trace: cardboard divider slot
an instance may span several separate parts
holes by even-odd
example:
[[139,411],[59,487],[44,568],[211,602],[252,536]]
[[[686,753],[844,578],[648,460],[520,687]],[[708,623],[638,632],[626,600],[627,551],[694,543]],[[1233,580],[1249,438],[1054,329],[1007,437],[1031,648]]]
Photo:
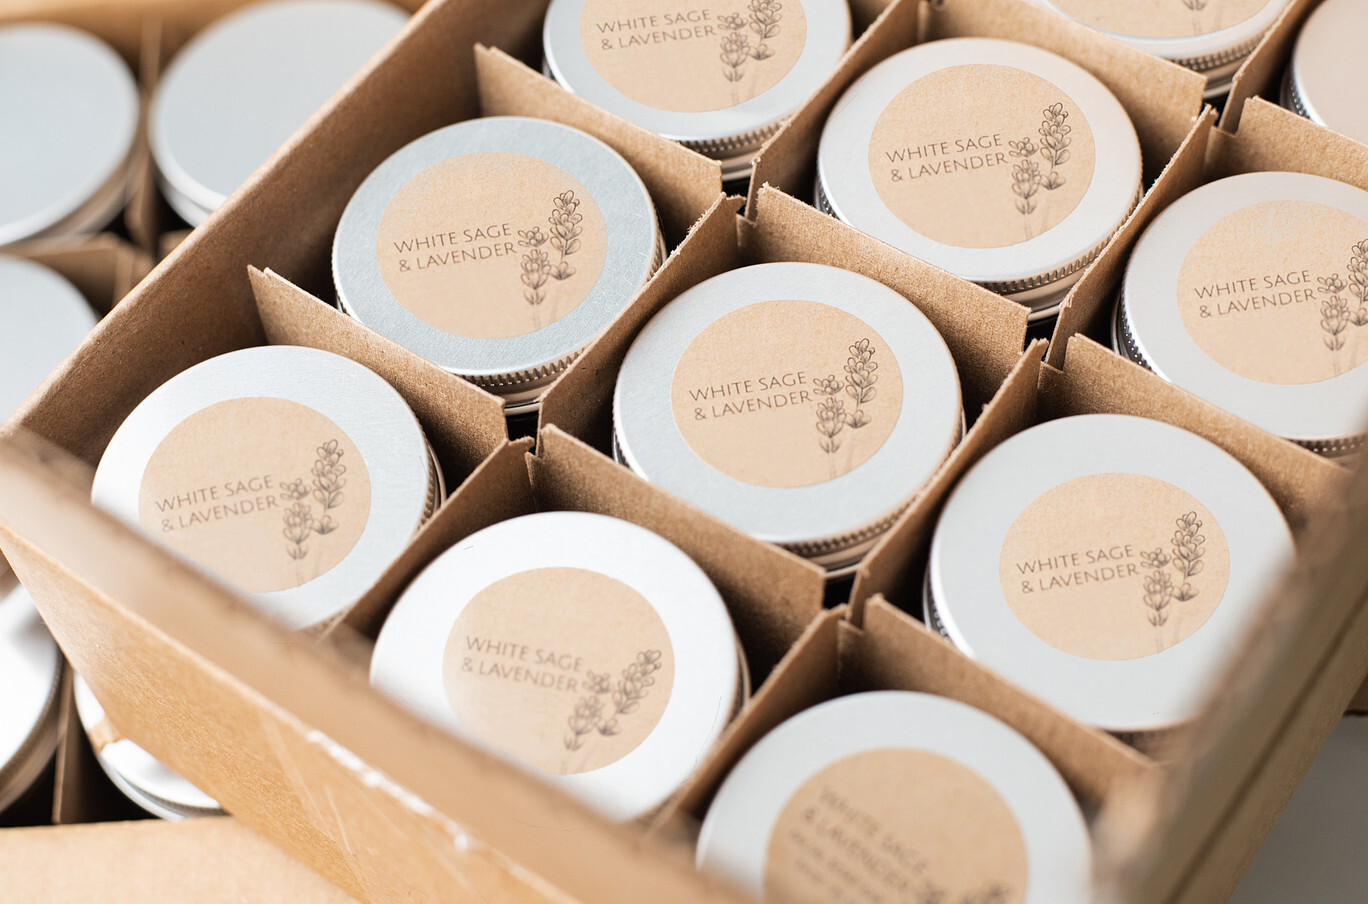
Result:
[[1296,40],[1306,20],[1322,0],[1289,0],[1283,11],[1235,73],[1220,122],[1222,128],[1232,132],[1237,130],[1246,103],[1255,96],[1261,96],[1276,104],[1279,100],[1283,76]]

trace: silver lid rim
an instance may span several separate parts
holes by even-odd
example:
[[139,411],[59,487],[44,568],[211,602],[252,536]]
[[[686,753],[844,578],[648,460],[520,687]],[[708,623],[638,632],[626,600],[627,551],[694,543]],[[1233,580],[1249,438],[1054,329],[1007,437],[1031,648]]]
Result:
[[[845,91],[825,125],[818,151],[817,171],[830,213],[861,231],[965,279],[986,286],[1021,287],[1018,291],[1048,283],[1052,274],[1071,274],[1086,266],[1127,219],[1134,208],[1143,173],[1138,138],[1123,106],[1095,77],[1070,61],[1031,45],[988,38],[953,38],[917,45],[877,64]],[[1022,69],[1059,85],[1082,110],[1097,143],[1096,164],[1089,188],[1074,210],[1054,227],[1027,241],[996,248],[964,248],[938,242],[911,229],[884,205],[873,184],[863,140],[852,145],[847,135],[869,136],[879,115],[897,94],[914,81],[939,69],[971,64],[989,64]]]
[[[42,651],[39,655],[44,660],[35,674],[38,682],[24,684],[25,691],[32,690],[43,696],[25,694],[23,701],[27,703],[21,718],[8,725],[0,726],[0,730],[19,728],[22,734],[15,735],[5,731],[5,749],[0,753],[0,812],[26,793],[42,773],[55,752],[59,737],[58,715],[64,662],[56,643],[47,631],[26,589],[20,584],[0,598],[0,614],[5,618],[0,627],[7,632],[0,639],[0,649],[5,664],[24,663],[26,658],[15,654],[27,650],[33,652],[35,643]],[[15,681],[5,685],[6,702],[12,705],[18,704]],[[11,626],[34,633],[27,637],[10,636],[8,631]],[[4,713],[8,719],[16,719],[14,710]]]

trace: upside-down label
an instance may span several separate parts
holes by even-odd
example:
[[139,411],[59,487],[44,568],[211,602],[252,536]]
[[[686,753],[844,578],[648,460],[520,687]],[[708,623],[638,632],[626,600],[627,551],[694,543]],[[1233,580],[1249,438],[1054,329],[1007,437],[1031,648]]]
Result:
[[1049,0],[1056,8],[1077,20],[1098,29],[1121,35],[1140,37],[1177,38],[1204,35],[1241,24],[1270,4],[1270,0]]

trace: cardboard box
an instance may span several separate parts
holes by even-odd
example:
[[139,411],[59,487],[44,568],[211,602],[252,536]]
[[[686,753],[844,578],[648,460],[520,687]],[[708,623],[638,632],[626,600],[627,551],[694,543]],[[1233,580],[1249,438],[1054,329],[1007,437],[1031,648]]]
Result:
[[[727,762],[785,712],[844,687],[913,686],[959,697],[1009,720],[1051,755],[1083,798],[1098,805],[1099,866],[1116,901],[1214,900],[1233,883],[1262,830],[1368,666],[1367,562],[1331,559],[1313,535],[1357,536],[1365,507],[1312,523],[1326,463],[1211,412],[1184,395],[1162,391],[1111,353],[1076,338],[1062,370],[1042,369],[1039,345],[1018,356],[1025,312],[1017,309],[982,331],[958,324],[957,310],[995,310],[994,298],[835,226],[798,202],[757,192],[752,221],[741,221],[711,186],[716,164],[660,142],[566,95],[502,52],[472,50],[477,40],[533,60],[542,5],[437,0],[210,222],[170,255],[24,410],[0,448],[0,539],[72,660],[101,695],[122,731],[220,799],[233,813],[361,900],[740,901],[741,897],[693,870],[688,828]],[[1050,405],[1129,406],[1199,426],[1260,468],[1305,534],[1308,558],[1237,665],[1179,761],[1160,769],[1095,730],[1071,722],[955,652],[880,600],[878,588],[897,594],[924,522],[911,509],[862,578],[856,612],[820,613],[822,577],[810,564],[742,536],[629,474],[589,445],[602,441],[603,392],[636,325],[676,290],[746,257],[844,256],[913,296],[965,352],[967,401],[987,407],[935,486]],[[534,507],[602,510],[659,530],[700,561],[726,597],[760,681],[751,706],[669,816],[651,832],[612,824],[509,764],[429,727],[372,691],[366,680],[367,639],[400,587],[441,549],[475,529]],[[672,237],[686,235],[691,211],[704,217],[615,328],[552,391],[536,456],[504,438],[500,401],[427,365],[308,295],[327,295],[327,246],[349,192],[386,154],[416,136],[477,111],[477,97],[487,112],[543,110],[606,137],[646,172]],[[211,355],[262,342],[292,342],[328,348],[368,364],[394,383],[418,411],[456,488],[450,500],[338,631],[322,643],[281,631],[228,589],[88,504],[89,472],[123,416],[164,379]],[[903,36],[913,3],[895,0],[861,40]],[[968,1],[947,5],[962,21],[979,22]],[[1006,0],[980,0],[1006,15]],[[575,384],[591,394],[573,405]]]

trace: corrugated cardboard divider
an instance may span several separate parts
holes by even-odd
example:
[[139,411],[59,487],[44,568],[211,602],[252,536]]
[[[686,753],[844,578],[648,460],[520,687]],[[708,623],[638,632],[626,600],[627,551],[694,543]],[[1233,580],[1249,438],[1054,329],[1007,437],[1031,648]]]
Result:
[[785,720],[824,701],[847,694],[888,689],[919,691],[958,700],[999,718],[1033,742],[1056,765],[1088,813],[1095,812],[1115,791],[1159,770],[1152,761],[1103,732],[1080,725],[976,663],[877,596],[866,605],[863,628],[852,623],[843,607],[825,612],[809,628],[695,776],[695,780],[663,818],[656,831],[670,837],[691,837],[725,776],[754,744]]
[[689,288],[722,272],[751,264],[780,261],[798,261],[835,266],[870,277],[899,292],[927,316],[945,338],[959,371],[966,415],[971,423],[1016,365],[1026,338],[1026,309],[912,257],[908,257],[801,202],[766,187],[759,194],[758,214],[753,221],[736,215],[738,200],[719,201],[621,316],[552,386],[544,400],[541,416],[542,429],[554,425],[608,453],[611,440],[611,402],[620,365],[637,333],[662,307]]
[[462,743],[402,711],[369,687],[364,670],[308,637],[287,633],[261,616],[233,592],[89,504],[84,486],[58,478],[52,463],[66,454],[26,434],[0,441],[0,538],[53,632],[126,735],[209,792],[245,822],[364,902],[475,899],[539,902],[740,902],[717,883],[693,872],[689,850],[644,839],[637,828],[606,824],[581,805],[506,762]]
[[1233,79],[1220,122],[1222,128],[1232,132],[1238,129],[1245,104],[1254,96],[1261,95],[1276,104],[1279,100],[1282,81],[1296,39],[1306,20],[1322,0],[1289,0],[1287,5],[1247,58],[1242,62]]
[[1154,179],[1181,143],[1193,118],[1202,110],[1205,81],[1200,75],[1135,50],[1092,29],[1022,0],[944,0],[936,3],[914,0],[893,0],[882,17],[852,47],[835,73],[761,149],[751,187],[752,201],[763,183],[802,199],[812,198],[817,150],[827,116],[847,87],[875,64],[922,41],[971,36],[998,38],[1033,44],[1072,60],[1102,81],[1122,103],[1134,123],[1141,145],[1147,183]]

